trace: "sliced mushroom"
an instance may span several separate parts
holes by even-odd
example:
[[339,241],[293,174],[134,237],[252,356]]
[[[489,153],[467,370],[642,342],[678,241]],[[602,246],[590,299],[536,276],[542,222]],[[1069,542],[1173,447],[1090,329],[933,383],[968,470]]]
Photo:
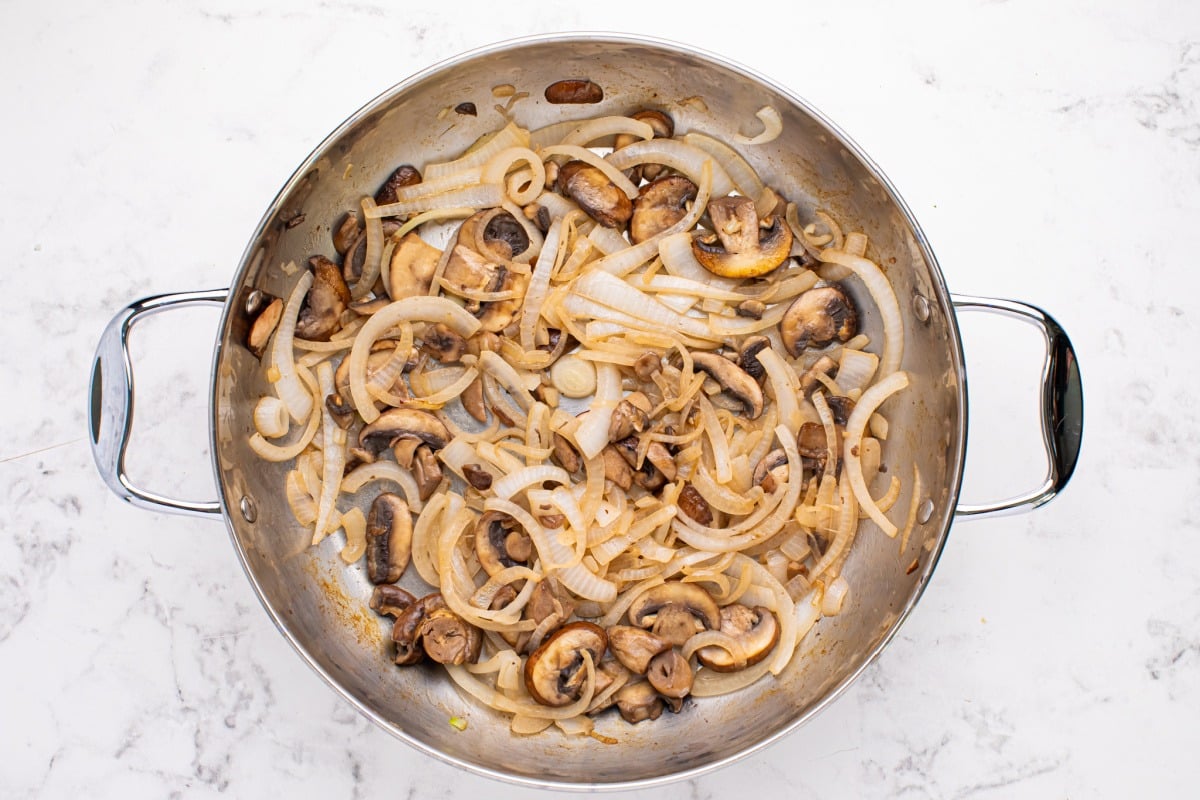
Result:
[[336,392],[327,396],[325,400],[325,405],[335,423],[343,430],[347,430],[354,421],[355,413],[354,408],[339,394]]
[[[810,467],[816,471],[823,471],[829,453],[828,438],[823,424],[809,422],[802,425],[797,437],[798,450],[806,467]],[[834,469],[839,469],[841,460],[841,447],[835,447],[835,456]],[[843,428],[835,423],[835,429],[838,441],[841,441]]]
[[822,384],[817,375],[822,374],[833,377],[838,368],[838,364],[832,358],[823,355],[807,370],[800,376],[799,383],[802,393],[807,395]]
[[662,713],[664,706],[663,700],[658,694],[652,685],[645,681],[632,684],[627,684],[615,693],[615,702],[622,717],[627,722],[634,724],[648,720],[656,720]]
[[600,170],[582,161],[569,161],[560,168],[557,183],[560,191],[569,196],[591,217],[604,227],[621,229],[630,219],[633,209],[631,199]]
[[662,367],[661,357],[657,353],[651,352],[647,352],[638,358],[634,365],[634,372],[638,379],[643,382],[650,382],[654,374],[660,371]]
[[764,406],[764,397],[761,387],[755,379],[738,365],[716,353],[706,352],[691,353],[695,368],[706,373],[719,383],[725,392],[742,403],[748,419],[756,419],[762,414]]
[[281,298],[275,298],[258,314],[250,328],[247,337],[247,348],[256,356],[261,358],[265,351],[271,336],[278,324],[285,304]]
[[369,607],[380,615],[397,617],[417,600],[414,596],[402,588],[393,584],[382,584],[375,587],[369,602]]
[[436,323],[427,327],[421,337],[422,341],[420,351],[443,363],[448,363],[460,360],[466,348],[466,340],[458,333],[443,323]]
[[422,661],[425,654],[420,642],[422,625],[430,612],[438,608],[445,608],[445,601],[440,593],[433,593],[417,600],[402,611],[397,617],[392,629],[391,637],[396,646],[394,661],[397,665],[410,665]]
[[681,699],[690,693],[693,683],[693,672],[688,662],[677,649],[672,648],[657,655],[650,660],[646,674],[649,682],[659,694],[669,698]]
[[761,381],[767,372],[757,357],[759,353],[771,346],[769,338],[765,336],[750,336],[742,344],[737,356],[737,363],[740,368],[757,381]]
[[[722,609],[720,631],[734,638],[741,647],[746,659],[746,667],[760,662],[770,653],[778,641],[780,633],[780,627],[773,613],[765,607],[758,606],[752,609],[740,604],[733,604]],[[740,668],[726,649],[714,645],[698,649],[696,654],[699,661],[705,666],[719,672],[728,672]]]
[[538,582],[530,596],[526,609],[526,617],[540,624],[552,616],[557,616],[561,621],[567,618],[575,611],[575,604],[563,590],[558,580],[553,576],[549,576]]
[[413,473],[417,483],[419,496],[422,501],[427,500],[431,497],[441,483],[443,475],[439,462],[431,449],[426,445],[421,445],[416,449],[413,469]]
[[701,525],[711,525],[714,519],[711,507],[696,488],[689,483],[682,490],[677,501],[677,505],[682,513]]
[[780,482],[788,480],[789,474],[789,464],[785,450],[777,449],[770,452],[762,458],[754,470],[752,479],[754,484],[761,486],[766,493],[773,493]]
[[445,606],[430,610],[420,628],[419,633],[425,652],[431,660],[442,664],[459,665],[475,661],[480,651],[483,636],[479,629],[467,623]]
[[635,433],[639,433],[645,430],[649,423],[648,413],[652,407],[651,403],[644,393],[634,392],[622,399],[613,410],[611,418],[609,433],[609,442],[615,442],[624,439]]
[[[395,342],[387,341],[378,343],[381,349],[375,349],[369,354],[367,363],[366,376],[368,381],[381,368],[388,363],[394,353]],[[339,396],[345,401],[348,406],[353,407],[353,399],[350,389],[349,358],[343,358],[335,371],[335,387]],[[398,393],[405,384],[398,376],[390,389],[394,393]],[[376,407],[382,407],[378,402]]]
[[551,456],[563,469],[570,473],[574,473],[582,467],[582,461],[574,448],[566,438],[557,433],[553,433],[553,448]]
[[780,321],[781,339],[788,353],[794,358],[808,347],[818,348],[826,346],[835,340],[846,342],[858,333],[858,316],[856,306],[848,294],[839,287],[833,284],[808,290],[795,299]]
[[359,445],[376,453],[402,439],[417,439],[436,450],[445,446],[451,437],[445,425],[433,415],[425,411],[414,409],[390,409],[360,431],[359,438]]
[[404,187],[420,184],[422,180],[421,173],[413,166],[409,164],[404,164],[396,168],[376,193],[374,199],[377,205],[386,205],[397,201],[397,190]]
[[348,307],[351,300],[350,292],[339,268],[325,256],[313,256],[310,261],[314,276],[313,284],[306,295],[297,320],[295,335],[303,339],[314,341],[327,341],[341,326],[341,317]]
[[[596,687],[594,696],[598,697],[615,682],[620,681],[623,686],[631,677],[631,672],[619,662],[611,658],[606,658],[601,662],[596,674]],[[612,707],[615,703],[615,691],[606,698],[594,701],[585,712],[590,715],[598,713]]]
[[760,221],[752,197],[730,196],[711,201],[707,208],[715,232],[694,237],[692,241],[693,254],[706,269],[720,276],[734,278],[747,278],[765,275],[780,266],[789,256],[793,237],[789,226],[778,216],[768,217]]
[[547,101],[553,104],[592,104],[601,102],[603,98],[603,90],[601,86],[590,80],[584,79],[563,79],[548,85],[544,91],[544,95]]
[[532,543],[528,536],[520,526],[508,515],[497,511],[487,511],[477,520],[474,537],[476,553],[483,568],[489,575],[494,575],[506,568],[526,563],[532,554]]
[[422,445],[421,440],[413,438],[403,438],[394,442],[391,449],[397,463],[401,466],[407,469],[412,469],[417,449]]
[[441,284],[447,291],[466,298],[466,309],[472,313],[478,313],[482,307],[481,301],[470,298],[471,294],[497,292],[501,290],[508,271],[500,264],[489,260],[474,250],[461,244],[456,244],[441,276]]
[[389,282],[386,288],[391,300],[398,300],[413,296],[428,295],[433,276],[443,251],[425,242],[416,232],[410,232],[400,239],[393,249],[389,266]]
[[652,658],[672,647],[670,643],[651,632],[639,627],[616,625],[608,629],[609,646],[612,653],[619,662],[634,673],[644,676]]
[[710,595],[698,584],[669,581],[646,591],[634,600],[627,612],[631,625],[652,630],[654,634],[674,645],[681,645],[697,632],[717,629],[721,621],[720,610]]
[[646,460],[659,470],[667,481],[675,481],[677,474],[677,466],[673,456],[664,444],[656,441],[649,444],[646,454]]
[[[661,178],[641,188],[638,196],[633,202],[629,228],[630,238],[635,244],[650,238],[674,225],[686,216],[689,204],[696,199],[698,187],[686,177],[676,175]],[[646,167],[652,165],[643,165],[643,175]]]
[[528,233],[512,214],[503,210],[490,212],[483,227],[482,237],[485,247],[491,250],[496,250],[502,247],[501,254],[510,259],[515,258],[525,252],[530,244]]
[[372,502],[367,520],[366,538],[367,544],[367,570],[369,580],[375,584],[393,583],[400,579],[410,560],[412,539],[412,518],[406,501],[394,493],[382,493]]
[[848,397],[835,395],[830,395],[826,400],[836,425],[844,427],[847,423],[849,417],[856,405],[855,401]]
[[579,698],[587,679],[584,651],[589,654],[593,664],[598,666],[607,648],[607,638],[603,629],[590,622],[578,621],[567,625],[557,631],[528,657],[524,670],[524,683],[530,695],[540,704],[553,707],[566,706]]
[[493,475],[480,464],[465,464],[463,467],[463,472],[466,482],[473,488],[481,492],[490,489],[493,482]]
[[355,243],[362,230],[359,220],[356,214],[352,212],[346,214],[336,231],[332,234],[332,239],[336,252],[340,255],[344,255]]
[[513,292],[513,296],[508,299],[484,303],[481,311],[478,315],[481,331],[498,333],[509,326],[521,308],[530,278],[528,276],[506,271],[499,291]]
[[765,304],[757,300],[746,300],[739,304],[736,309],[737,315],[742,317],[760,320],[765,312]]
[[632,487],[634,475],[633,470],[618,448],[613,445],[608,445],[602,451],[605,478],[626,491]]
[[484,398],[482,378],[476,378],[464,391],[461,397],[461,401],[464,408],[473,418],[482,423],[487,423],[487,412]]

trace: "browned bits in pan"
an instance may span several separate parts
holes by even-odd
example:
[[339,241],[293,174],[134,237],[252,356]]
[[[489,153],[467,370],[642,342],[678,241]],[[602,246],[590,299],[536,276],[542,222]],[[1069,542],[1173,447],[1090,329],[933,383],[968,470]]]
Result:
[[545,97],[550,103],[559,104],[592,104],[601,102],[605,96],[601,86],[589,80],[583,79],[567,79],[555,82],[546,88]]

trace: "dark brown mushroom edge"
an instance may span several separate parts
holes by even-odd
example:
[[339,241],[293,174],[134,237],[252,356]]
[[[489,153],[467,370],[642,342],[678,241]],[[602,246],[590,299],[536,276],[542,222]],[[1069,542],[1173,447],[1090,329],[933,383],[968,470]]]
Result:
[[[342,557],[370,589],[361,601],[378,615],[389,659],[399,667],[434,662],[460,691],[462,719],[480,705],[509,716],[513,733],[592,734],[601,741],[619,740],[623,725],[687,720],[703,698],[739,692],[790,667],[802,639],[821,618],[853,607],[842,570],[865,523],[900,539],[903,570],[925,551],[910,543],[918,495],[907,465],[886,463],[890,396],[903,388],[902,332],[878,313],[897,302],[863,232],[842,229],[824,212],[785,199],[821,195],[807,187],[769,183],[756,145],[720,140],[690,126],[695,114],[669,105],[621,108],[587,77],[566,76],[548,87],[494,87],[509,100],[504,127],[484,132],[468,150],[435,164],[398,145],[395,161],[379,168],[377,191],[352,198],[328,222],[328,241],[283,285],[256,291],[245,305],[245,347],[261,361],[263,382],[250,444],[264,460],[288,465],[283,490],[296,520],[322,556]],[[563,122],[535,132],[521,126],[522,108],[546,101]],[[472,104],[448,107],[458,126],[486,124]],[[427,668],[403,676],[423,681],[437,674]]]

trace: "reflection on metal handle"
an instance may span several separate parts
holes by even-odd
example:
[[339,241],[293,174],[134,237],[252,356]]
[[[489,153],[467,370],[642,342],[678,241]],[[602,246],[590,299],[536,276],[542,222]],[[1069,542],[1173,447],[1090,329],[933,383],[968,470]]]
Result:
[[1028,322],[1041,330],[1046,343],[1047,355],[1043,370],[1040,416],[1043,442],[1048,457],[1048,474],[1042,485],[1028,493],[994,503],[979,505],[958,505],[956,516],[973,517],[1025,512],[1038,507],[1054,498],[1066,485],[1071,477],[1078,459],[1083,429],[1083,402],[1081,380],[1075,352],[1066,333],[1051,316],[1039,308],[1018,301],[952,295],[955,311],[985,311]]
[[138,488],[125,473],[125,455],[131,429],[134,404],[134,381],[128,345],[129,332],[137,321],[163,311],[198,305],[224,305],[229,294],[226,289],[153,296],[136,301],[114,316],[102,334],[95,357],[90,387],[89,425],[92,450],[99,472],[111,490],[120,497],[138,507],[150,510],[201,516],[211,518],[221,514],[219,502],[192,502],[173,499]]

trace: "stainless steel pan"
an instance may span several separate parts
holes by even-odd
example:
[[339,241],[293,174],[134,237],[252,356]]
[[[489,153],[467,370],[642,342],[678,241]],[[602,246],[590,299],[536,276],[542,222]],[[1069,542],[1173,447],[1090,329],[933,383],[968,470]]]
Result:
[[[885,647],[922,593],[956,517],[1029,510],[1049,501],[1067,482],[1076,462],[1082,428],[1081,383],[1069,338],[1048,314],[1023,303],[951,296],[918,224],[882,172],[832,123],[784,87],[721,58],[675,44],[625,36],[576,34],[511,41],[436,65],[387,91],[341,125],[299,167],[264,215],[228,290],[167,295],[140,300],[119,313],[102,335],[93,370],[91,432],[97,467],[114,492],[139,507],[224,519],[245,572],[277,626],[305,661],[362,713],[421,751],[482,774],[534,786],[643,787],[708,771],[763,747],[805,722],[842,692]],[[395,669],[386,655],[386,627],[365,608],[370,589],[361,573],[340,564],[333,540],[315,551],[305,547],[308,534],[295,523],[283,497],[284,465],[264,464],[248,449],[253,401],[267,390],[259,361],[245,349],[248,298],[255,288],[285,296],[292,280],[279,266],[321,252],[333,256],[328,227],[363,194],[371,194],[398,163],[452,158],[498,121],[489,89],[504,82],[530,95],[515,106],[520,122],[529,128],[584,115],[631,112],[647,105],[667,109],[680,131],[697,129],[728,139],[769,103],[783,114],[783,135],[745,153],[769,184],[806,208],[821,207],[867,233],[884,259],[907,319],[904,367],[912,376],[911,400],[893,409],[886,461],[904,469],[915,460],[925,481],[921,522],[902,558],[894,541],[871,531],[859,536],[844,571],[853,588],[849,611],[819,623],[785,673],[730,696],[706,700],[651,724],[603,723],[601,729],[621,739],[615,747],[555,734],[514,737],[505,719],[475,705],[432,669]],[[133,408],[133,378],[125,339],[132,325],[149,314],[193,304],[223,306],[212,369],[211,444],[220,498],[207,504],[174,500],[135,486],[124,473],[124,457]],[[1049,466],[1042,484],[1020,497],[972,508],[957,505],[967,434],[966,376],[956,315],[965,310],[993,311],[1033,324],[1043,332],[1047,345],[1040,418]],[[570,77],[587,77],[604,87],[604,102],[591,106],[555,106],[542,99],[547,84]],[[469,99],[481,109],[479,117],[438,118],[443,109]],[[467,715],[470,727],[461,733],[446,723],[450,715]],[[896,506],[907,509],[909,485]]]

